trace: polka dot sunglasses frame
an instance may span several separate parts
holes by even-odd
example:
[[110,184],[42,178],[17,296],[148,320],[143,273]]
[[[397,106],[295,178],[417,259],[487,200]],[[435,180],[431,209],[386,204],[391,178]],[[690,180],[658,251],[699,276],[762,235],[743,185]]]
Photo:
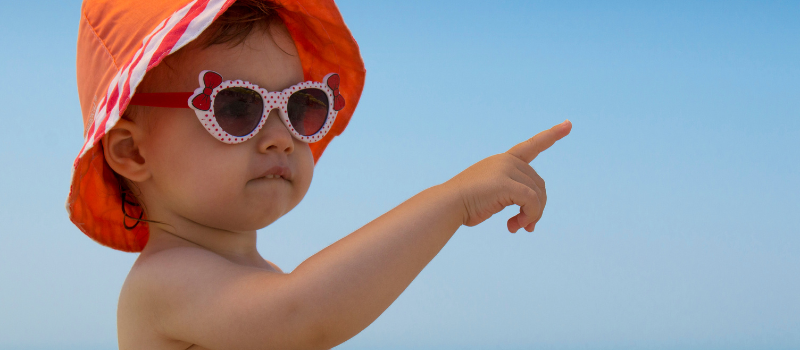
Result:
[[344,107],[344,99],[339,93],[339,74],[331,73],[325,76],[322,82],[305,81],[280,91],[271,92],[254,84],[240,80],[222,80],[222,76],[214,71],[204,70],[199,75],[200,86],[193,92],[161,93],[136,93],[131,100],[130,105],[175,108],[190,108],[194,110],[198,119],[207,131],[218,140],[228,144],[237,144],[248,140],[256,135],[264,125],[270,112],[277,107],[279,116],[286,127],[295,138],[308,143],[317,142],[327,134],[334,122],[338,111]]

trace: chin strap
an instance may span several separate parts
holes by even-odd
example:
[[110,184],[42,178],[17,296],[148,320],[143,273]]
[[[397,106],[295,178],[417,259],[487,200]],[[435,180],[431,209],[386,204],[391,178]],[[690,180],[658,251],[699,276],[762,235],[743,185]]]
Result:
[[[121,194],[122,212],[124,216],[123,221],[123,225],[127,230],[131,230],[137,226],[142,220],[143,215],[144,211],[141,212],[138,218],[131,217],[125,210],[125,203],[138,207],[141,206],[137,203],[126,200],[126,193],[121,190]],[[137,221],[134,225],[130,226],[127,225],[126,218],[132,219]]]

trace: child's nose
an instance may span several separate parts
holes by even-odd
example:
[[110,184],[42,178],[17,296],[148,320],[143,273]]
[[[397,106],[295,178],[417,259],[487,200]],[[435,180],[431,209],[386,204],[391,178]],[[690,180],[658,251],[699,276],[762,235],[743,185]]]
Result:
[[258,147],[261,152],[277,151],[284,152],[288,154],[292,152],[294,148],[294,142],[293,137],[282,121],[277,109],[273,109],[270,113],[262,129],[257,136],[258,140]]

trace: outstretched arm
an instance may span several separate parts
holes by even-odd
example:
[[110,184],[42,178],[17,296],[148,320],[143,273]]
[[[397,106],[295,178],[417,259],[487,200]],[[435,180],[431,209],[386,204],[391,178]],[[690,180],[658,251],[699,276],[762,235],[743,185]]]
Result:
[[432,187],[416,195],[385,214],[312,256],[297,267],[291,274],[302,300],[306,300],[311,319],[318,320],[325,348],[335,346],[357,334],[369,325],[395,301],[421,271],[443,247],[462,224],[473,227],[513,203],[520,206],[520,213],[508,220],[508,230],[514,232],[524,226],[529,232],[541,217],[546,199],[544,182],[528,164],[541,152],[569,133],[572,124],[565,122],[543,132],[503,153],[484,159],[443,184]]

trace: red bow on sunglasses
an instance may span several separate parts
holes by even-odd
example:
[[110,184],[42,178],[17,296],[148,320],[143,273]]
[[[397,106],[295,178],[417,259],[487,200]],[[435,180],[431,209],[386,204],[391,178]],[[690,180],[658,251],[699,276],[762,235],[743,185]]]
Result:
[[200,110],[207,111],[210,109],[211,97],[214,88],[218,86],[222,83],[222,79],[221,75],[211,71],[207,71],[203,77],[203,92],[195,97],[191,102],[194,107]]
[[327,83],[328,87],[333,91],[334,98],[333,105],[333,109],[337,111],[341,110],[345,104],[344,98],[339,94],[338,86],[339,88],[340,78],[338,74],[336,74],[329,77]]

